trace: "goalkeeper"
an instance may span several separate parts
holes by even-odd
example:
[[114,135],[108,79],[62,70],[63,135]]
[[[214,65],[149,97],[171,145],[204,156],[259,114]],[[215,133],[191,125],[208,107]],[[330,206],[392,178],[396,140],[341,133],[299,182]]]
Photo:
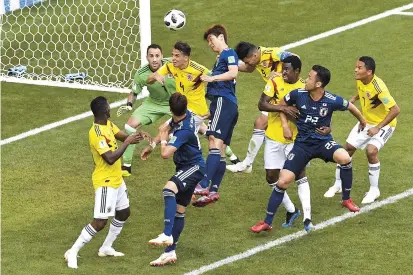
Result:
[[[125,129],[128,134],[132,134],[136,132],[138,128],[144,125],[148,125],[154,123],[166,115],[170,116],[169,98],[176,90],[174,76],[166,75],[164,86],[163,86],[158,82],[151,84],[146,83],[148,76],[159,69],[164,64],[169,60],[163,59],[162,48],[156,44],[150,44],[147,49],[147,57],[148,64],[140,68],[135,74],[131,92],[128,97],[126,105],[120,107],[117,112],[118,117],[127,112],[132,111],[132,107],[137,97],[142,91],[143,87],[146,86],[149,92],[149,97],[144,100],[143,102],[132,114],[125,125]],[[123,155],[122,175],[126,177],[131,175],[131,167],[135,145],[129,145]]]

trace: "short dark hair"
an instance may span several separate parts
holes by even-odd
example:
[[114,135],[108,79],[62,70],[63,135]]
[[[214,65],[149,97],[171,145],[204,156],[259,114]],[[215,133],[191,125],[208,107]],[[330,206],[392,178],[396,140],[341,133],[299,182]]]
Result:
[[326,85],[327,86],[330,81],[331,75],[330,71],[326,68],[320,65],[314,65],[312,68],[312,70],[316,72],[318,80],[322,83],[322,84],[323,89]]
[[299,57],[295,55],[292,55],[282,60],[284,61],[281,62],[286,63],[290,63],[292,67],[294,70],[299,69],[299,72],[301,72],[302,63]]
[[186,56],[190,56],[191,51],[191,47],[185,42],[179,41],[175,43],[174,48],[175,49],[180,51]]
[[247,42],[242,41],[238,43],[235,48],[235,52],[237,53],[239,59],[243,60],[245,58],[251,55],[252,55],[253,52],[257,50],[257,48],[255,45],[248,42]]
[[222,34],[224,37],[225,44],[226,43],[228,43],[228,39],[226,27],[220,24],[216,24],[208,28],[204,33],[204,40],[208,40],[207,39],[209,35],[213,35],[217,37]]
[[187,109],[187,100],[186,96],[178,92],[174,93],[173,93],[169,99],[169,103],[170,109],[173,114],[177,116],[180,116],[184,115]]
[[162,49],[160,45],[156,44],[152,44],[148,46],[147,49],[147,55],[149,51],[149,49],[159,49],[161,52],[162,54]]
[[375,61],[372,57],[366,56],[362,56],[359,58],[359,62],[360,61],[364,63],[367,70],[371,70],[374,75],[375,71],[376,66]]
[[102,96],[98,96],[91,101],[90,106],[91,110],[96,118],[96,116],[99,116],[105,114],[107,110],[107,105],[108,103],[106,98]]

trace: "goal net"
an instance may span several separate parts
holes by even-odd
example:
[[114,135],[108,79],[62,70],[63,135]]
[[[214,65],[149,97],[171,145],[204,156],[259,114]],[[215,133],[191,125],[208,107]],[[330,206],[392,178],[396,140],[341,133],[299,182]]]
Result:
[[150,0],[114,0],[110,1],[100,0],[43,0],[36,4],[12,11],[6,11],[1,16],[2,23],[1,34],[1,69],[0,76],[2,81],[6,81],[53,86],[78,88],[107,91],[128,92],[132,81],[133,75],[142,63],[146,63],[146,48],[150,43],[151,39],[150,24]]

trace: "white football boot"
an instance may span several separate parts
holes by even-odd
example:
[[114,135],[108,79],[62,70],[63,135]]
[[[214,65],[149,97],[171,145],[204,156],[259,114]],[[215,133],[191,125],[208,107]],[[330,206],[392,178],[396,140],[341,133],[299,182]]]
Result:
[[109,256],[120,257],[124,256],[125,254],[121,252],[116,251],[113,247],[101,247],[98,252],[98,256],[103,257]]
[[163,266],[167,264],[174,263],[177,261],[177,257],[175,251],[176,250],[173,250],[169,252],[164,252],[159,258],[151,262],[150,263],[151,266]]
[[376,187],[370,187],[369,191],[366,193],[362,201],[362,204],[367,204],[372,203],[380,196],[380,192],[378,188]]
[[172,235],[170,236],[168,236],[163,233],[161,233],[157,238],[153,239],[152,239],[147,243],[151,245],[162,246],[169,246],[173,244],[173,239]]
[[226,168],[228,170],[234,173],[242,172],[247,173],[251,173],[252,171],[252,165],[246,165],[242,162],[239,162],[239,163],[231,165],[227,165]]
[[66,251],[64,255],[65,261],[66,261],[69,268],[77,269],[78,268],[77,261],[77,253],[75,252],[71,249],[70,249]]
[[336,193],[341,193],[342,191],[341,184],[338,188],[335,184],[332,186],[325,192],[324,197],[329,198],[330,198],[334,197]]

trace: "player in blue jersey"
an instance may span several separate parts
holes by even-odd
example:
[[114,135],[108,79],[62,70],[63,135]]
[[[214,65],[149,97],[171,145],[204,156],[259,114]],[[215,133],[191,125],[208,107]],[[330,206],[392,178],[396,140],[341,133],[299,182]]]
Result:
[[209,185],[209,194],[201,197],[192,204],[200,208],[214,202],[219,199],[218,189],[223,178],[226,168],[225,148],[230,145],[233,131],[238,119],[238,109],[237,100],[235,94],[235,80],[238,74],[238,57],[234,50],[228,47],[227,42],[227,32],[225,27],[221,25],[214,25],[204,32],[204,38],[213,51],[218,54],[216,62],[212,70],[211,75],[202,75],[201,80],[207,82],[207,98],[211,99],[210,110],[210,117],[208,125],[207,134],[209,141],[209,153],[207,159],[207,178]]
[[[348,110],[360,121],[360,130],[364,129],[366,122],[360,111],[351,103],[339,96],[330,93],[324,89],[330,80],[330,72],[328,69],[318,65],[314,65],[306,80],[305,89],[301,89],[295,90],[286,95],[280,104],[295,105],[300,112],[296,122],[298,131],[293,148],[288,155],[278,181],[275,185],[267,207],[267,214],[265,220],[257,223],[254,227],[254,232],[258,232],[270,230],[273,219],[278,207],[282,202],[284,196],[284,192],[292,181],[300,174],[310,160],[314,158],[320,158],[327,162],[335,162],[341,166],[342,194],[342,205],[354,213],[361,209],[354,203],[350,197],[350,192],[352,185],[352,168],[351,159],[347,151],[334,141],[331,134],[325,135],[319,133],[317,129],[326,126],[330,127],[333,112]],[[291,135],[288,131],[287,120],[284,114],[280,113],[283,121],[283,127],[287,133],[284,135]],[[304,223],[305,228],[312,226],[310,220]]]
[[[167,246],[164,253],[157,259],[151,262],[150,265],[155,266],[162,266],[169,263],[174,263],[177,259],[175,251],[176,245],[184,226],[184,218],[186,206],[191,202],[192,195],[196,186],[205,176],[205,163],[203,159],[194,118],[187,109],[187,100],[185,96],[177,92],[172,94],[169,100],[170,108],[172,115],[172,119],[168,128],[170,131],[161,131],[154,142],[160,141],[161,145],[161,154],[162,158],[167,159],[173,155],[173,159],[176,166],[176,174],[170,178],[163,189],[163,193],[165,205],[164,214],[164,230],[158,237],[149,241],[150,245]],[[152,151],[150,145],[141,154],[142,159],[146,160]],[[169,138],[170,132],[173,135]]]

